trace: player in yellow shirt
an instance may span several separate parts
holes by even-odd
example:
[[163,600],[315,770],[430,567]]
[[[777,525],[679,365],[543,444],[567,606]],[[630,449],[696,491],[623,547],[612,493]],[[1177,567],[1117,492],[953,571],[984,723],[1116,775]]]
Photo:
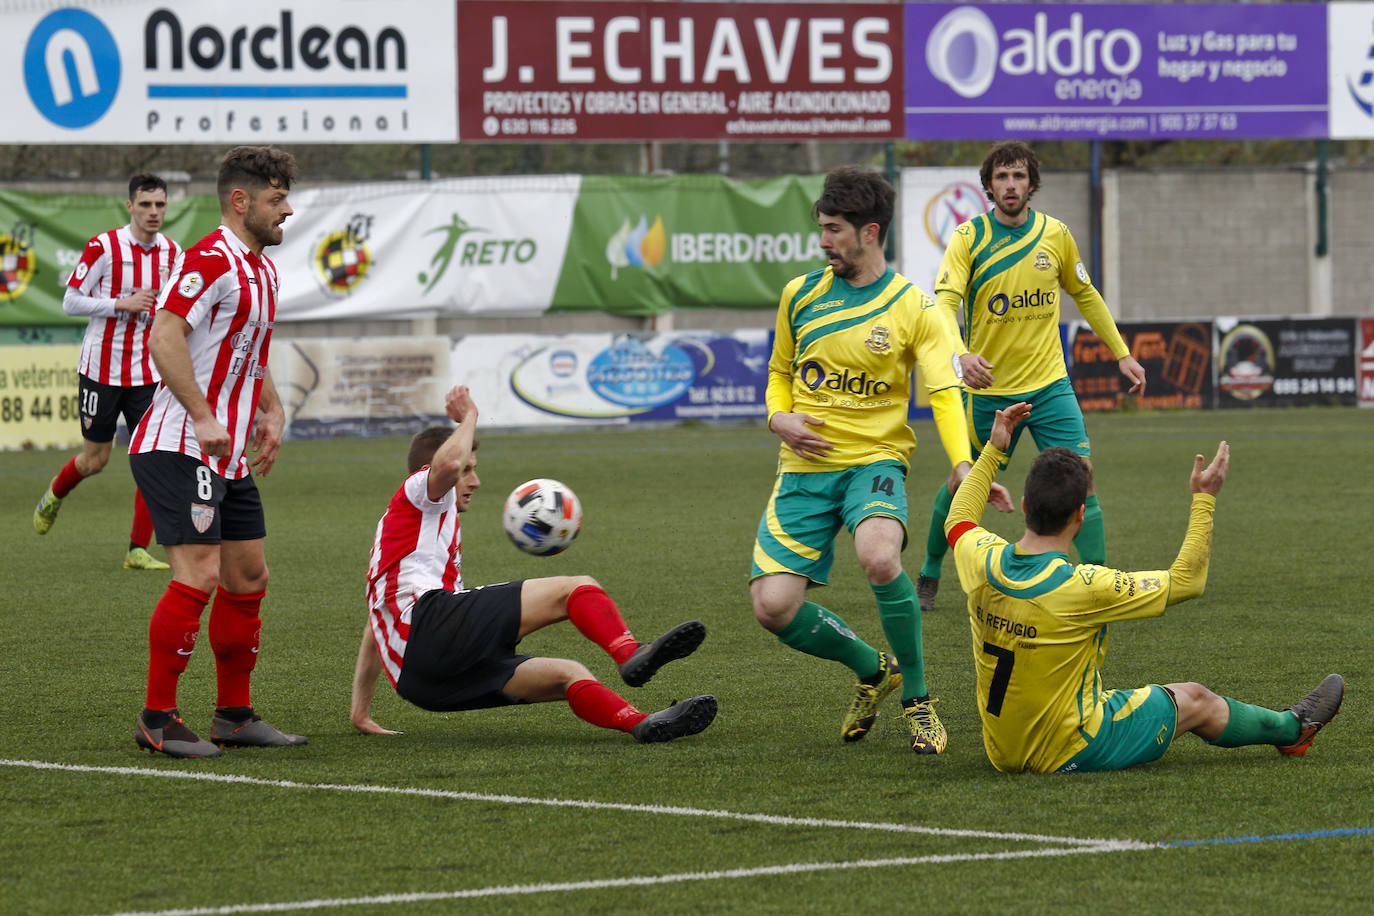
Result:
[[1014,426],[1031,414],[1031,405],[1022,402],[997,411],[986,447],[954,498],[946,528],[967,602],[978,681],[977,695],[986,752],[994,767],[1003,771],[1066,772],[1119,769],[1160,758],[1178,733],[1190,731],[1217,747],[1274,744],[1283,755],[1304,755],[1318,731],[1338,713],[1345,686],[1340,674],[1329,675],[1308,696],[1281,712],[1225,698],[1194,682],[1120,690],[1104,689],[1102,673],[1109,622],[1160,616],[1167,606],[1201,595],[1206,583],[1214,509],[1229,467],[1229,447],[1223,440],[1209,465],[1197,454],[1190,478],[1192,505],[1184,543],[1170,568],[1132,573],[1091,564],[1071,565],[1067,552],[1083,522],[1089,473],[1073,451],[1055,446],[1041,452],[1031,465],[1024,491],[1025,535],[1014,545],[978,525],[983,500],[1012,440]]
[[[855,700],[841,727],[844,741],[861,740],[876,720],[882,700],[900,686],[904,717],[915,752],[936,755],[946,748],[947,735],[930,699],[924,677],[920,617],[914,586],[901,566],[900,553],[906,541],[906,470],[916,440],[907,423],[912,373],[917,364],[929,390],[940,438],[953,467],[948,487],[956,489],[971,465],[971,451],[959,395],[954,327],[927,295],[887,266],[882,246],[893,215],[894,190],[877,172],[844,166],[829,173],[814,211],[830,266],[793,279],[782,292],[766,392],[769,429],[781,438],[778,476],[756,534],[750,588],[755,618],[789,648],[847,665],[859,680]],[[805,598],[808,587],[826,584],[833,559],[833,543],[842,524],[852,533],[858,558],[873,591],[892,655],[881,653],[858,637],[840,616]],[[994,491],[998,507],[1010,512],[1009,497],[1001,487]]]
[[[962,315],[961,359],[968,419],[977,446],[986,440],[995,410],[1023,400],[1037,408],[1027,427],[1039,449],[1062,445],[1080,454],[1091,472],[1090,445],[1082,414],[1068,376],[1059,330],[1061,289],[1072,296],[1081,314],[1113,353],[1134,394],[1144,394],[1145,372],[1128,350],[1102,298],[1091,281],[1069,229],[1060,221],[1030,208],[1028,201],[1041,184],[1035,151],[1021,142],[1004,142],[993,147],[983,161],[979,175],[994,209],[959,226],[947,247],[936,282],[936,305],[949,316]],[[935,495],[927,541],[927,553],[916,585],[923,610],[933,609],[946,548],[943,531],[952,493],[944,486]],[[1105,528],[1091,476],[1086,519],[1075,546],[1084,563],[1106,563]],[[1022,430],[1018,427],[1007,453],[1008,460]]]

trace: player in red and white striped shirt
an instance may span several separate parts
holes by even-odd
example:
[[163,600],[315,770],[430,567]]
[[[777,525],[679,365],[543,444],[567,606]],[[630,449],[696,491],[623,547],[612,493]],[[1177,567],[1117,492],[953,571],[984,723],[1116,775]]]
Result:
[[[142,172],[130,178],[127,206],[131,223],[90,239],[67,283],[62,309],[69,315],[89,317],[79,362],[79,405],[84,443],[82,450],[65,464],[39,502],[32,519],[37,534],[46,534],[53,525],[63,499],[85,478],[100,472],[109,461],[118,418],[122,414],[131,432],[150,404],[158,377],[147,346],[152,308],[178,254],[178,246],[160,233],[168,204],[165,180]],[[124,565],[127,569],[169,569],[146,551],[154,529],[141,493],[136,489],[133,526]]]
[[[265,519],[252,471],[266,476],[276,459],[284,431],[285,413],[266,367],[278,291],[278,271],[262,249],[282,242],[281,224],[293,212],[286,199],[297,167],[291,155],[268,147],[239,147],[226,154],[216,182],[224,224],[182,253],[158,304],[149,343],[161,377],[151,405],[131,438],[131,464],[172,567],[173,579],[154,610],[149,630],[149,660],[146,701],[134,735],[140,747],[178,757],[218,756],[220,746],[281,746],[305,744],[305,737],[285,734],[262,721],[252,708],[249,687],[259,648],[260,608],[268,578],[264,549]],[[218,696],[209,742],[201,739],[184,724],[177,710],[177,684],[195,646],[202,613],[215,593],[208,629],[216,665]]]
[[717,701],[710,695],[694,697],[647,716],[597,680],[583,664],[568,659],[534,658],[516,653],[515,646],[528,633],[566,619],[611,656],[629,686],[642,686],[666,663],[693,653],[706,635],[701,621],[683,622],[647,645],[635,640],[615,604],[595,580],[587,576],[548,577],[470,588],[462,584],[460,516],[481,484],[476,472],[475,429],[478,412],[466,387],[455,387],[446,395],[446,413],[459,427],[432,427],[414,436],[408,457],[410,475],[393,497],[378,525],[367,576],[368,619],[354,670],[351,723],[364,734],[397,734],[376,724],[370,712],[377,681],[383,670],[400,696],[419,707],[437,711],[475,709],[565,699],[576,716],[595,725],[626,732],[642,743],[667,741],[701,732],[715,719]]

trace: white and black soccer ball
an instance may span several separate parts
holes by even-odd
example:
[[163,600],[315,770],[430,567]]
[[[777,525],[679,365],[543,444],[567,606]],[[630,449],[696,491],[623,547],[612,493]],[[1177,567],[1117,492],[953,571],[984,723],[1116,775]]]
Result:
[[533,555],[548,556],[560,553],[568,547],[579,533],[582,521],[581,503],[571,489],[557,480],[538,478],[522,483],[514,489],[506,500],[503,511],[503,526],[510,539],[520,550]]

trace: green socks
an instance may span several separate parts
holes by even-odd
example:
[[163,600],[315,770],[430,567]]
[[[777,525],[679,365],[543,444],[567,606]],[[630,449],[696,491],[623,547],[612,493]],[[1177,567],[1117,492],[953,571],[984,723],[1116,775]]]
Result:
[[789,624],[775,633],[779,640],[791,648],[815,657],[839,662],[850,668],[858,678],[870,677],[880,669],[880,656],[878,651],[859,638],[838,615],[810,601],[805,601]]
[[902,699],[907,700],[923,696],[928,692],[924,676],[921,619],[915,587],[904,570],[897,578],[884,585],[869,584],[876,598],[884,632],[902,671]]
[[1223,697],[1230,710],[1228,723],[1222,733],[1215,739],[1207,742],[1215,746],[1230,748],[1253,745],[1288,745],[1297,742],[1301,727],[1296,716],[1286,711],[1278,711],[1241,702],[1228,697]]
[[953,498],[946,484],[942,484],[936,494],[932,507],[930,526],[928,531],[925,560],[920,571],[921,576],[938,579],[940,578],[943,559],[948,549],[948,543],[945,536],[944,528]]
[[1105,565],[1106,559],[1105,528],[1097,494],[1089,494],[1085,501],[1085,512],[1082,526],[1074,541],[1081,564]]

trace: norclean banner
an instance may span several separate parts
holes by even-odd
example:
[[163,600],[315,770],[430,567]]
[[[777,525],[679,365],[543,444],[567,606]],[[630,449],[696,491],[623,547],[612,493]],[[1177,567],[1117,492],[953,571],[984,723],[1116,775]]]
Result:
[[[88,241],[98,234],[129,223],[129,215],[119,195],[49,194],[0,190],[0,326],[31,326],[87,323],[87,317],[69,318],[61,308],[66,283]],[[219,225],[220,213],[218,200],[210,195],[169,200],[163,234],[183,245],[196,241]]]
[[794,277],[825,265],[812,208],[821,191],[823,176],[790,177],[752,181],[732,181],[719,176],[688,176],[661,178],[609,178],[589,176],[582,180],[567,254],[553,299],[555,309],[569,311],[611,311],[621,314],[658,314],[683,306],[749,308],[776,307],[783,286]]
[[[1328,136],[1327,7],[1318,3],[1179,4],[992,3],[988,4],[909,3],[905,4],[906,136],[911,139],[1031,138],[1050,139],[1163,138],[1320,138]],[[1371,37],[1368,28],[1356,32],[1352,13],[1352,31],[1341,40],[1367,55]],[[1366,83],[1360,91],[1367,102],[1370,90]]]
[[7,142],[138,144],[173,143],[266,144],[270,143],[449,142],[457,140],[455,7],[452,0],[408,0],[402,3],[377,3],[366,0],[210,0],[194,3],[88,1],[78,5],[9,4],[0,10],[0,33],[5,36],[7,53],[0,57],[0,79],[7,88],[0,103]]

